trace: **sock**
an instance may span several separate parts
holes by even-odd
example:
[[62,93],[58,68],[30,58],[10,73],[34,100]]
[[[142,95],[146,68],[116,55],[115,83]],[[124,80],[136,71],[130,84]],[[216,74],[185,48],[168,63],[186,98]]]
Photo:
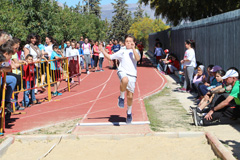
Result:
[[120,90],[120,98],[123,98],[124,100],[125,92],[121,92]]
[[131,114],[132,112],[132,106],[128,106],[127,113],[127,114]]

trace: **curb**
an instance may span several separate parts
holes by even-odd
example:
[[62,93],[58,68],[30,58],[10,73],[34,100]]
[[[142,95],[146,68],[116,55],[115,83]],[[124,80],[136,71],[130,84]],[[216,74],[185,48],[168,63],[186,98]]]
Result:
[[13,143],[14,139],[13,137],[8,137],[7,139],[3,141],[0,145],[0,159],[2,157],[7,150],[9,146]]
[[215,135],[209,132],[206,132],[205,135],[208,140],[208,141],[212,147],[213,150],[217,156],[224,160],[236,160],[236,159],[229,150],[225,147],[224,146],[218,139]]

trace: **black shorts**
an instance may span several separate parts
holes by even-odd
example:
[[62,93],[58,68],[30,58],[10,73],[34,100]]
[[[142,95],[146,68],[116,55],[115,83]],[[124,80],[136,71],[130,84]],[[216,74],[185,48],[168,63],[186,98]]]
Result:
[[94,61],[94,67],[97,67],[98,62],[99,58],[99,56],[94,55],[94,59],[93,57]]

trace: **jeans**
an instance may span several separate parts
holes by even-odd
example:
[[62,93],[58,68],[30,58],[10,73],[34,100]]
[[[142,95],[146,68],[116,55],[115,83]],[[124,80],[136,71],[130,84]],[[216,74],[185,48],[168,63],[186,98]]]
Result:
[[91,68],[95,67],[94,66],[94,58],[93,60],[94,55],[91,59]]
[[[10,102],[11,100],[12,94],[15,88],[17,81],[17,79],[13,76],[7,75],[6,78],[6,93],[5,100],[6,102]],[[2,76],[1,78],[1,86],[2,84]]]
[[[29,95],[31,95],[31,101],[36,101],[35,92],[34,94],[34,89],[30,90],[24,91],[23,102],[22,100],[22,105],[25,107],[29,106],[30,101],[29,99]],[[34,81],[24,81],[23,84],[24,88],[27,89],[34,88]]]
[[102,69],[102,64],[104,60],[104,58],[102,56],[99,61],[99,68]]

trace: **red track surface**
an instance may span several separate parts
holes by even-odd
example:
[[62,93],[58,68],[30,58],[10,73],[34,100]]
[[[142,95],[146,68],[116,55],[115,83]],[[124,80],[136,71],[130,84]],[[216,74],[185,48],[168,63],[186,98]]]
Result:
[[[13,133],[28,130],[74,119],[78,118],[82,118],[80,122],[81,123],[116,122],[125,122],[126,112],[127,106],[124,110],[117,107],[117,98],[119,95],[119,80],[116,73],[116,70],[111,70],[106,67],[108,63],[105,59],[104,67],[105,65],[104,72],[91,73],[87,76],[84,72],[81,77],[81,85],[72,85],[71,92],[66,91],[63,89],[67,86],[66,82],[62,82],[60,88],[63,92],[63,96],[53,97],[52,102],[47,102],[25,109],[26,114],[14,115],[11,116],[11,120],[7,122],[5,133]],[[138,67],[138,76],[134,95],[133,110],[133,121],[146,121],[148,120],[143,101],[143,98],[152,94],[162,89],[166,82],[165,77],[158,73],[156,69],[152,68],[150,62],[145,59],[144,66]],[[47,97],[47,93],[43,94],[36,95],[37,99]]]

